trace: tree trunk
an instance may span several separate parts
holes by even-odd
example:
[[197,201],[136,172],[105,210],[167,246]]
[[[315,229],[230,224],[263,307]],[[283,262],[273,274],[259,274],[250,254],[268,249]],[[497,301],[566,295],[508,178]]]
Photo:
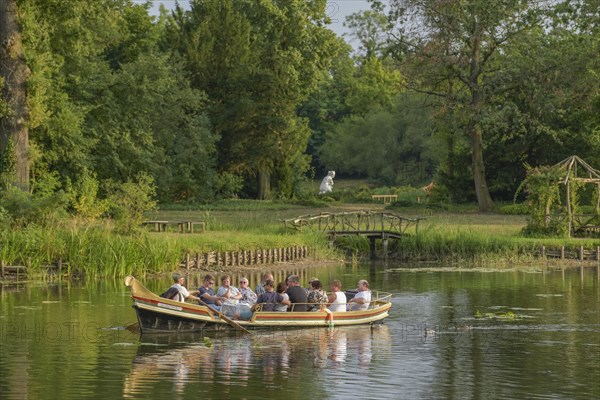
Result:
[[472,163],[474,182],[479,207],[479,211],[484,212],[490,211],[494,208],[494,204],[489,193],[485,176],[485,170],[483,158],[483,148],[481,131],[478,127],[474,126],[470,128],[470,133],[472,144]]
[[[447,174],[451,179],[455,178],[455,160],[454,162],[455,154],[455,133],[453,127],[452,127],[447,135],[446,141],[447,149],[446,147],[447,153]],[[453,204],[456,200],[455,191],[448,187],[449,202]]]
[[259,184],[258,199],[261,200],[265,200],[270,199],[271,195],[270,176],[271,178],[269,171],[260,169],[258,173]]
[[14,145],[15,167],[15,179],[18,186],[24,190],[28,190],[29,186],[28,126],[27,128],[28,113],[26,102],[27,91],[26,86],[30,71],[25,62],[22,52],[22,45],[17,16],[17,7],[16,0],[0,0],[0,76],[5,81],[2,90],[2,100],[8,105],[11,112],[8,116],[0,119],[0,153],[4,152],[7,147],[8,141],[12,139]]
[[571,181],[567,181],[566,186],[566,197],[567,203],[568,225],[568,237],[572,237],[573,229],[573,212],[571,204],[570,184],[569,182]]
[[485,176],[485,170],[483,158],[483,142],[481,130],[478,123],[481,108],[484,101],[484,93],[479,81],[481,73],[480,54],[481,37],[482,33],[480,26],[476,23],[471,42],[470,67],[470,73],[468,78],[471,97],[471,120],[468,125],[468,133],[471,139],[472,153],[472,165],[475,188],[479,207],[479,211],[484,212],[490,211],[494,208],[494,204],[489,193]]

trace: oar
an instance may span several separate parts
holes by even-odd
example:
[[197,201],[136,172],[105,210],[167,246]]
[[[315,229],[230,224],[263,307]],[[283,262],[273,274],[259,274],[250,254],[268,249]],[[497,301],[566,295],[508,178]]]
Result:
[[225,316],[223,313],[212,308],[207,304],[203,302],[201,298],[198,298],[198,300],[199,304],[204,306],[206,307],[214,313],[216,314],[230,325],[235,328],[249,334],[251,334],[251,332],[245,328],[234,321]]
[[140,326],[138,322],[135,323],[130,325],[126,327],[126,331],[127,330],[133,333],[137,333],[137,334],[141,333]]

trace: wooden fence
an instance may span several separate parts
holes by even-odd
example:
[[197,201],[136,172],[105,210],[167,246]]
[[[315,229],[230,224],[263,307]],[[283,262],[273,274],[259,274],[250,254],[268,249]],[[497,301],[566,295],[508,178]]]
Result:
[[309,253],[307,246],[292,246],[283,248],[231,251],[196,253],[193,257],[188,253],[180,266],[182,268],[190,268],[205,269],[211,267],[226,267],[245,266],[267,264],[271,264],[306,259]]
[[[309,255],[308,246],[289,246],[291,247],[251,250],[227,251],[196,253],[193,257],[188,253],[179,265],[180,268],[188,268],[206,269],[212,267],[231,267],[281,263],[306,259]],[[10,276],[14,277],[27,276],[29,269],[25,266],[8,266],[0,259],[0,278]],[[62,276],[63,264],[62,259],[55,265],[50,265],[46,267],[47,273],[54,272]]]
[[592,249],[586,249],[582,246],[575,249],[569,249],[562,245],[560,248],[549,249],[542,245],[540,252],[541,257],[547,259],[549,258],[565,260],[592,261],[600,261],[600,246]]

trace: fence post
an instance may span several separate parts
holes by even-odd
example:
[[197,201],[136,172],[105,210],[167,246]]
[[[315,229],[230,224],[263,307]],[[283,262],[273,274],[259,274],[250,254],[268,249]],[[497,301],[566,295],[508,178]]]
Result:
[[565,245],[561,246],[560,252],[560,256],[561,260],[564,260],[565,254],[565,246],[563,246]]
[[583,261],[584,259],[584,247],[582,246],[580,246],[579,251],[579,257],[580,261]]

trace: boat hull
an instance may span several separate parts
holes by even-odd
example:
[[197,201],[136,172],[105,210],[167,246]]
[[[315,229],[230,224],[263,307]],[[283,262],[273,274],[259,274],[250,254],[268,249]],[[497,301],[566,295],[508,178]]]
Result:
[[[207,307],[195,304],[179,302],[162,298],[149,291],[139,282],[132,277],[126,277],[126,284],[131,287],[134,306],[142,333],[187,332],[198,332],[209,329],[225,330],[231,328],[225,319],[219,318],[218,313]],[[371,324],[380,322],[386,318],[391,307],[390,295],[377,296],[368,310],[341,312],[331,312],[324,310],[313,312],[254,312],[251,321],[237,320],[236,323],[246,328],[279,328],[324,327]]]
[[207,329],[207,324],[211,328],[216,327],[206,321],[197,321],[189,318],[161,313],[141,308],[134,305],[134,308],[136,312],[140,329],[142,333],[176,333],[201,332]]

